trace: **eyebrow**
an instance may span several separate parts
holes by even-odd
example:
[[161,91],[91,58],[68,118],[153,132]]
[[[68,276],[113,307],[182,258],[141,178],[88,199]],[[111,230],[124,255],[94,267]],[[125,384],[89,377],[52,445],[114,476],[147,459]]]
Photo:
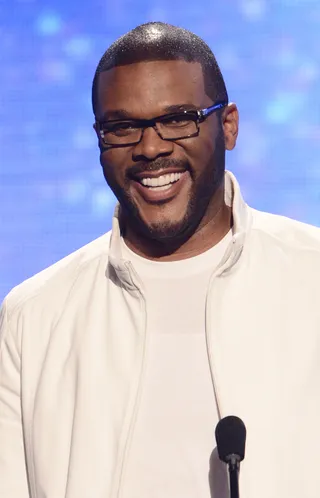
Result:
[[[103,122],[108,120],[135,119],[140,119],[142,118],[137,118],[131,114],[131,113],[124,109],[116,109],[114,110],[109,110],[104,113],[99,121]],[[198,110],[198,107],[193,104],[174,104],[176,105],[165,106],[163,109],[163,114],[169,114],[184,111],[193,111]]]
[[189,104],[191,103],[187,104],[181,104],[168,106],[164,108],[165,112],[168,113],[172,113],[184,111],[191,111],[198,110],[198,107],[193,104]]

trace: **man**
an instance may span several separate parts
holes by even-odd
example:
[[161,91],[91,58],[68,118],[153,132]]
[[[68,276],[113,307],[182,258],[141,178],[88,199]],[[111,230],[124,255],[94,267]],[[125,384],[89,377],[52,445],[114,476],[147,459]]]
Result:
[[320,399],[320,311],[318,295],[318,277],[320,269],[320,230],[291,220],[250,209],[243,200],[235,177],[225,170],[225,151],[235,147],[238,131],[238,109],[230,103],[222,76],[211,50],[199,37],[185,30],[161,23],[147,23],[124,35],[109,48],[98,65],[93,86],[93,104],[101,163],[106,181],[119,200],[112,231],[14,289],[3,303],[1,318],[0,396],[0,496],[7,498],[225,498],[228,494],[225,468],[216,457],[214,429],[221,416],[238,415],[247,425],[247,449],[240,476],[241,495],[246,498],[317,498],[320,486],[318,463]]

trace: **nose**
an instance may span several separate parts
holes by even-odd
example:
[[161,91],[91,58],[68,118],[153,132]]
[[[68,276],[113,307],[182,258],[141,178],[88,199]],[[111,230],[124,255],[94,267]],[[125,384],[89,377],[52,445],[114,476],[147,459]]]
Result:
[[173,142],[161,139],[157,132],[154,128],[150,127],[144,130],[142,138],[140,142],[134,147],[133,152],[133,159],[137,161],[142,159],[153,160],[160,156],[166,156],[170,155],[173,151],[174,146]]

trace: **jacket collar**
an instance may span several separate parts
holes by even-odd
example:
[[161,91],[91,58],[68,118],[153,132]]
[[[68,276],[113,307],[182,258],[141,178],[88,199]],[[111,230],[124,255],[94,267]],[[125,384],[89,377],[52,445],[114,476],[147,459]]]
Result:
[[[251,214],[250,209],[243,199],[241,193],[239,185],[234,175],[230,172],[226,170],[225,177],[225,203],[232,208],[233,220],[233,234],[232,241],[220,265],[224,272],[232,268],[239,259],[241,255],[244,245],[246,236],[251,226]],[[139,286],[137,280],[133,274],[131,263],[122,258],[121,243],[121,238],[119,222],[119,213],[120,207],[118,203],[115,209],[112,224],[109,253],[109,262],[115,271],[118,277],[127,288],[135,289]]]

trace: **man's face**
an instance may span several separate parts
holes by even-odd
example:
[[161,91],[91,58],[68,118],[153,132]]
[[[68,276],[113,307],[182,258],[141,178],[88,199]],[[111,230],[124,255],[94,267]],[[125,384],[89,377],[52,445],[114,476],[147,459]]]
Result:
[[[100,142],[101,154],[100,159],[106,181],[120,202],[130,227],[147,237],[158,240],[169,238],[178,239],[194,232],[201,221],[209,211],[215,193],[223,181],[225,149],[225,135],[223,127],[217,115],[213,114],[204,122],[200,124],[200,132],[198,136],[172,142],[161,139],[153,128],[147,128],[144,132],[142,141],[135,145],[117,148],[107,148]],[[178,61],[161,61],[143,62],[117,67],[100,74],[98,88],[97,120],[128,119],[148,119],[171,112],[179,105],[183,110],[203,109],[212,105],[212,101],[205,93],[203,74],[201,64]]]

